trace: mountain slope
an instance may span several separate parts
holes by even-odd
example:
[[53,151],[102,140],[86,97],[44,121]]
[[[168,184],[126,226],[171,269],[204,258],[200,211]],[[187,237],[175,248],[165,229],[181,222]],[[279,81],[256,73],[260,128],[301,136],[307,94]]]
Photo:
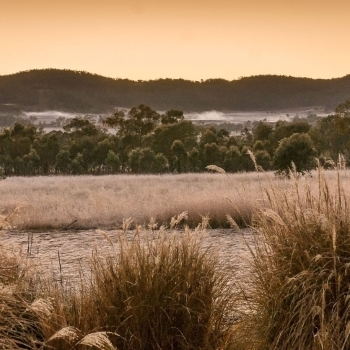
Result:
[[0,76],[0,110],[12,109],[31,110],[58,110],[76,112],[94,112],[99,113],[112,111],[116,107],[129,107],[144,103],[158,110],[179,109],[189,112],[211,110],[227,111],[244,110],[250,111],[287,109],[317,106],[323,106],[329,111],[346,99],[350,97],[350,75],[341,78],[331,79],[315,79],[268,75],[255,76],[242,78],[238,80],[228,81],[221,79],[212,79],[200,82],[180,79],[163,79],[147,81],[135,81],[124,79],[112,79],[84,72],[52,69],[27,71],[5,76]]

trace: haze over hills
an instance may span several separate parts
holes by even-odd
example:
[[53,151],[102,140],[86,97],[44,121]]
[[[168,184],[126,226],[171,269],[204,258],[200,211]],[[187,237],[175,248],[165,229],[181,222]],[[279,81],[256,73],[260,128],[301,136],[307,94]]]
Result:
[[229,81],[221,79],[212,79],[204,81],[192,81],[180,79],[164,79],[145,81],[134,81],[126,79],[113,79],[85,72],[53,69],[27,71],[5,76],[0,76],[0,112],[27,110],[35,111],[56,110],[71,112],[104,113],[113,111],[117,107],[131,107],[141,103],[149,105],[153,108],[159,110],[179,109],[188,112],[198,112],[211,110],[224,111],[267,111],[303,108],[315,106],[321,107],[330,112],[340,103],[350,97],[350,74],[341,78],[323,79],[298,78],[287,76],[265,75],[246,77],[237,80]]

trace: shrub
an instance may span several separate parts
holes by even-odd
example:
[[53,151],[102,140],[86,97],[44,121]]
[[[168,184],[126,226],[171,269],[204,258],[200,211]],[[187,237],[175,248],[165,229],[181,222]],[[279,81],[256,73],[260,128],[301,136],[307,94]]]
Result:
[[295,133],[289,137],[285,138],[281,140],[277,149],[275,150],[273,160],[273,164],[278,174],[286,175],[289,176],[290,172],[291,164],[294,163],[297,173],[304,174],[314,169],[316,165],[315,158],[317,153],[314,147],[312,140],[308,134],[302,133]]

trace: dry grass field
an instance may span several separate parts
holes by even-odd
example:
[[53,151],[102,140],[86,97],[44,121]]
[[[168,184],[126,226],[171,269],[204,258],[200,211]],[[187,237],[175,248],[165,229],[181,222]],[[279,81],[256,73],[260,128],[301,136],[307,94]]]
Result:
[[[114,228],[122,223],[123,219],[131,217],[139,224],[149,223],[152,217],[160,225],[164,223],[169,223],[172,217],[184,211],[188,211],[188,219],[187,224],[193,227],[202,221],[202,216],[209,214],[212,227],[227,227],[227,214],[233,215],[241,225],[243,220],[249,220],[252,204],[261,198],[261,181],[274,180],[273,174],[260,175],[256,173],[234,175],[230,179],[223,174],[208,174],[158,175],[123,175],[94,177],[90,176],[81,176],[36,177],[30,178],[16,177],[8,178],[0,182],[0,191],[1,197],[0,214],[4,217],[11,215],[11,222],[17,229],[63,229],[73,222],[70,228],[79,229],[104,228]],[[284,180],[277,180],[276,185],[283,185]],[[227,199],[228,197],[237,207],[233,206]]]
[[[209,215],[211,227],[228,227],[227,214],[231,215],[240,226],[249,225],[253,207],[258,203],[263,205],[266,200],[265,187],[280,188],[287,191],[291,186],[287,179],[278,179],[271,173],[254,173],[229,175],[214,173],[205,174],[157,175],[148,175],[82,176],[34,177],[33,178],[13,177],[0,181],[0,215],[4,218],[8,217],[12,225],[19,229],[66,229],[118,228],[122,225],[123,219],[132,217],[137,224],[148,224],[152,218],[160,225],[169,223],[172,217],[184,211],[188,212],[187,225],[194,227],[202,221],[202,216]],[[336,171],[328,171],[326,174],[331,186],[336,186]],[[300,180],[309,183],[313,187],[317,187],[317,175]],[[344,189],[350,191],[349,179],[341,172]]]

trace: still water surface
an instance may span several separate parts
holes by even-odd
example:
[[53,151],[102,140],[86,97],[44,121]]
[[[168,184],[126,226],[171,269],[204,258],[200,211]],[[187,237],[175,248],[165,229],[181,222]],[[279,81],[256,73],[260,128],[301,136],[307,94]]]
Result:
[[[101,254],[107,254],[112,249],[118,249],[117,236],[120,231],[104,231],[104,234],[97,230],[89,230],[87,231],[69,231],[61,232],[57,231],[47,232],[35,232],[31,233],[25,232],[7,231],[0,233],[2,244],[15,252],[19,252],[31,262],[40,267],[42,273],[53,277],[56,281],[61,281],[61,277],[65,281],[71,283],[79,279],[80,274],[89,275],[89,263],[94,249],[99,250]],[[214,251],[218,254],[219,262],[223,267],[236,270],[238,275],[246,273],[250,266],[251,256],[248,247],[253,245],[254,234],[249,230],[236,231],[227,229],[218,229],[216,230],[207,230],[204,235],[203,244],[203,248],[212,247]],[[135,233],[132,231],[127,233],[127,238],[131,240]],[[113,243],[114,241],[116,246],[112,247],[106,236],[110,238]]]

